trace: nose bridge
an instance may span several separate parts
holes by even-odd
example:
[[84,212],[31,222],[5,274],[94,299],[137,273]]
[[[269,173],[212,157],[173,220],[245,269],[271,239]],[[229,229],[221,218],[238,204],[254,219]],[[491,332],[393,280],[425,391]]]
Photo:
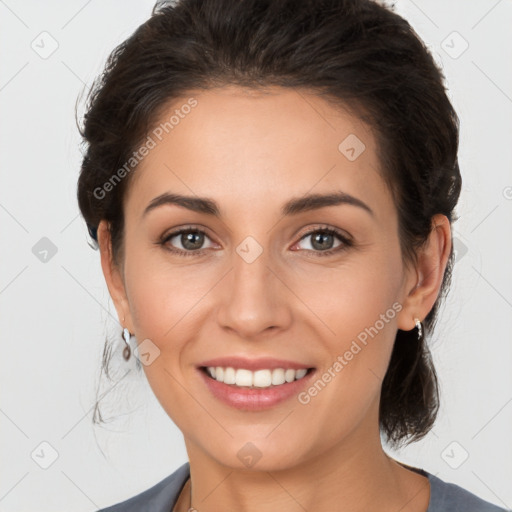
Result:
[[248,236],[235,247],[232,257],[232,270],[226,282],[227,289],[219,313],[219,321],[223,327],[228,327],[238,332],[240,336],[249,337],[254,336],[270,327],[283,327],[290,317],[283,288],[285,288],[276,275],[270,256],[271,251],[258,242],[254,236]]

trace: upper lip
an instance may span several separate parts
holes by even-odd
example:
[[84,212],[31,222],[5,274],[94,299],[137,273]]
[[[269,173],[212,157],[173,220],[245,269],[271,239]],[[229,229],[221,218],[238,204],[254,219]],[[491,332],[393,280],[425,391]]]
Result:
[[201,363],[197,366],[204,367],[232,367],[236,369],[245,369],[253,371],[264,369],[274,369],[278,368],[289,369],[307,369],[312,367],[307,364],[289,360],[278,359],[270,357],[250,358],[235,356],[230,357],[221,357],[208,360]]

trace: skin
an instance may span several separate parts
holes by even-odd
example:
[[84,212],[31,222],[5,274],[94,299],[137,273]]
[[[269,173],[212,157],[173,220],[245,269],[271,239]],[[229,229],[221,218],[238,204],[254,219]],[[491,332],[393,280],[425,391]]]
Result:
[[[103,272],[121,323],[140,340],[150,339],[161,353],[144,371],[156,397],[183,434],[192,474],[174,510],[185,511],[192,505],[200,512],[219,510],[258,511],[374,511],[376,502],[380,511],[426,512],[430,495],[429,480],[392,460],[381,447],[378,425],[379,398],[397,329],[414,330],[416,317],[423,321],[438,296],[451,245],[450,223],[444,215],[435,215],[429,241],[418,255],[418,265],[405,267],[400,254],[397,211],[380,173],[375,139],[370,128],[344,110],[334,108],[315,94],[274,87],[263,93],[232,86],[198,92],[174,102],[161,120],[165,120],[192,95],[199,104],[141,161],[125,198],[125,254],[119,265],[114,262],[107,224],[102,220],[98,232]],[[209,358],[232,355],[270,356],[303,362],[323,373],[362,331],[376,322],[396,301],[403,307],[334,378],[305,406],[294,398],[261,412],[235,410],[213,397],[198,374],[195,366]],[[284,201],[310,193],[329,193],[340,189],[364,201],[375,212],[373,216],[360,207],[342,204],[283,217],[279,212]],[[165,192],[213,198],[221,207],[222,219],[166,204],[143,216],[143,211],[152,199]],[[172,248],[187,250],[180,235],[163,245],[157,243],[162,236],[190,224],[206,231],[203,254],[181,257],[168,251]],[[334,227],[351,236],[355,245],[326,257],[320,252],[344,244],[335,237],[326,249],[313,245],[313,236],[303,236],[308,229]],[[337,147],[351,133],[365,143],[366,150],[352,162]],[[235,249],[249,235],[262,247],[263,253],[249,265]],[[262,456],[252,468],[245,467],[236,454],[248,441],[256,445]]]

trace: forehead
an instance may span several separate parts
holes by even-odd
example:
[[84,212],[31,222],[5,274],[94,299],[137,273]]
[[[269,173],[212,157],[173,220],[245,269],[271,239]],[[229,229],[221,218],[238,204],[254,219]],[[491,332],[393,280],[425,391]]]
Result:
[[148,135],[146,146],[151,146],[134,171],[127,199],[135,210],[141,212],[153,198],[165,192],[213,197],[222,205],[239,202],[239,206],[270,207],[274,199],[279,207],[287,198],[308,193],[325,193],[341,190],[372,204],[374,211],[392,207],[381,176],[375,139],[371,129],[357,117],[309,92],[273,87],[260,91],[234,86],[220,88],[193,92],[175,100],[164,109],[159,119]]

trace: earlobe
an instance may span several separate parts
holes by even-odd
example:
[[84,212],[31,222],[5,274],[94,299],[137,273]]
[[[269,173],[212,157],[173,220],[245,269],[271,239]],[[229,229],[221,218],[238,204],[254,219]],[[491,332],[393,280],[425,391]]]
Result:
[[398,327],[403,330],[412,330],[415,326],[415,318],[423,321],[434,305],[439,294],[451,249],[451,229],[449,220],[445,215],[437,214],[432,219],[432,228],[428,239],[424,245],[419,251],[416,268],[417,283],[404,298],[402,310],[398,319]]
[[114,260],[112,249],[111,238],[108,222],[103,219],[99,224],[97,232],[99,249],[101,257],[101,264],[104,277],[111,297],[117,312],[121,326],[127,328],[133,333],[131,318],[124,283],[123,275],[121,270]]

